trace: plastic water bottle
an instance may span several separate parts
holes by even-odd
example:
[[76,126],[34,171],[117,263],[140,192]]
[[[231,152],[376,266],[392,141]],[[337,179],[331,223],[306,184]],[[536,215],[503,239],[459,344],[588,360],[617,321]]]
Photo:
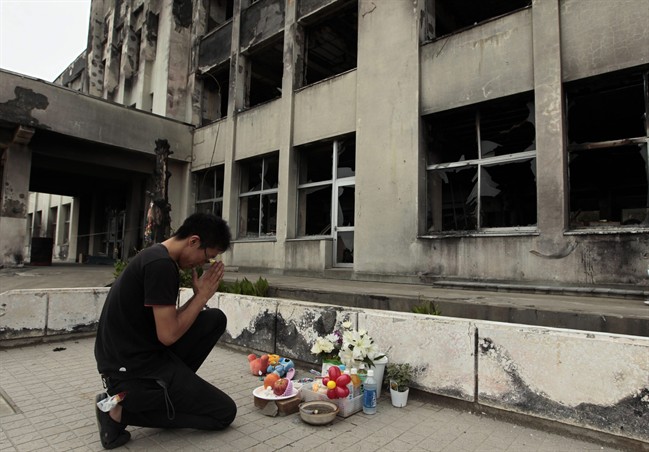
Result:
[[363,412],[366,414],[375,414],[377,411],[377,383],[374,377],[374,372],[371,368],[367,372],[367,377],[363,385],[364,386],[363,399]]

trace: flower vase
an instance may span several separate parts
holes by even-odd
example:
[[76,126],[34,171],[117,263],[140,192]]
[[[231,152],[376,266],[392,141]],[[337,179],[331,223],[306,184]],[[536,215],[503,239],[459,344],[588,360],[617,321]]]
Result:
[[383,385],[383,380],[385,368],[388,362],[388,357],[384,355],[383,357],[379,359],[373,360],[374,365],[373,370],[374,368],[374,377],[377,382],[377,399],[381,396],[381,389]]

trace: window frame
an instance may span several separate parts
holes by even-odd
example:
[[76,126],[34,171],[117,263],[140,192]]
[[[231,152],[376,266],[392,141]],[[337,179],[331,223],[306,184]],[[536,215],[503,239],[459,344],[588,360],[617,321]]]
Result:
[[[600,141],[588,141],[566,144],[568,178],[567,189],[569,198],[568,215],[568,232],[575,233],[612,232],[610,233],[631,232],[649,229],[649,213],[645,217],[644,223],[626,225],[622,224],[608,225],[606,221],[595,225],[579,225],[573,216],[572,199],[573,186],[570,175],[571,156],[580,153],[588,154],[590,151],[624,149],[631,145],[645,145],[645,152],[649,152],[649,67],[641,69],[644,100],[645,136],[627,137],[611,139]],[[603,95],[612,90],[629,87],[631,84],[614,87],[608,86],[600,90],[594,89],[592,93]],[[568,106],[572,95],[569,87],[565,94],[565,105]],[[566,125],[570,119],[568,107],[566,108]],[[649,165],[647,162],[647,183],[649,186]],[[649,194],[645,208],[649,212]],[[575,83],[583,83],[582,80]]]
[[[426,182],[425,190],[426,208],[425,233],[419,237],[438,237],[480,235],[496,235],[529,234],[538,232],[538,197],[537,201],[536,225],[486,227],[482,225],[482,179],[483,169],[487,167],[502,166],[512,163],[528,161],[536,163],[537,154],[536,123],[534,121],[535,134],[533,143],[534,149],[494,156],[483,157],[483,149],[481,123],[482,118],[481,111],[499,102],[507,101],[507,98],[499,98],[491,102],[487,102],[468,107],[474,116],[475,138],[477,142],[477,157],[465,160],[430,164],[426,162]],[[475,216],[476,227],[472,229],[443,229],[443,224],[437,229],[433,220],[435,207],[430,204],[434,202],[428,181],[433,173],[441,173],[449,169],[459,169],[461,168],[475,168],[477,175],[477,180],[474,185],[477,189]],[[535,102],[532,93],[523,93],[514,96],[530,105],[532,114],[534,110]],[[538,187],[538,177],[535,169],[534,174],[534,182]],[[427,144],[426,155],[430,152],[429,148],[432,144]],[[430,224],[428,217],[431,212]]]
[[[337,232],[334,228],[341,228],[345,232],[349,227],[334,225],[334,209],[338,207],[338,197],[335,188],[341,186],[355,186],[355,173],[356,169],[354,165],[354,175],[350,176],[338,177],[338,173],[339,157],[338,152],[342,143],[351,140],[355,140],[355,134],[340,136],[324,141],[330,147],[331,163],[331,176],[329,179],[312,182],[299,183],[300,177],[299,170],[297,178],[298,182],[296,188],[296,237],[302,239],[308,238],[312,239],[332,238]],[[301,226],[300,205],[301,193],[310,189],[319,187],[330,188],[330,204],[328,233],[322,234],[312,234],[300,233],[304,229],[306,232],[306,217],[304,227]],[[310,143],[306,145],[298,147],[298,158],[300,162],[309,152],[308,145],[315,143]],[[354,226],[353,224],[350,229],[353,230]],[[302,166],[298,164],[298,169]]]
[[[277,208],[279,188],[279,152],[273,153],[248,159],[238,162],[239,174],[242,175],[247,166],[261,159],[262,177],[260,181],[260,188],[256,190],[250,190],[242,193],[240,182],[239,186],[239,190],[237,212],[237,219],[238,225],[237,230],[238,240],[247,241],[255,241],[269,239],[275,240],[277,233],[275,224],[275,231],[271,233],[270,232],[262,233],[262,228],[263,222],[260,217],[257,224],[257,235],[251,235],[247,228],[247,223],[245,226],[245,234],[243,231],[242,201],[247,198],[259,197],[259,212],[264,212],[264,197],[270,197],[274,195],[276,199],[275,204],[275,218],[277,221]],[[264,188],[264,176],[268,160],[273,158],[278,160],[277,168],[277,187]]]
[[[211,208],[210,212],[221,217],[223,212],[224,186],[224,165],[217,165],[194,173],[195,179],[196,195],[194,205],[195,212],[205,212],[205,210],[199,208],[199,205],[211,204]],[[220,189],[221,196],[217,196],[206,198],[200,198],[201,191],[200,188],[201,184],[200,180],[201,176],[206,178],[211,172],[213,177],[212,180],[213,193],[216,195],[219,191],[217,186],[217,182],[219,177],[218,170],[222,171],[221,181],[223,182]],[[216,213],[214,208],[216,205],[220,205],[220,212]]]

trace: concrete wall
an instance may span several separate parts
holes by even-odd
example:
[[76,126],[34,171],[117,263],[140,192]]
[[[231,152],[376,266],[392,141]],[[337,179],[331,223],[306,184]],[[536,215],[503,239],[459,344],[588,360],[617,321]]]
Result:
[[[57,260],[75,262],[77,258],[77,239],[79,208],[78,201],[73,197],[49,194],[45,193],[29,193],[29,202],[28,215],[40,211],[42,212],[42,221],[40,233],[39,237],[49,237],[50,231],[48,225],[55,221],[56,228],[53,238],[53,252],[52,257],[55,262]],[[32,237],[26,237],[25,256],[29,256],[34,227],[34,217],[32,217],[32,224],[28,226],[32,232]],[[69,223],[65,225],[65,209],[69,209]],[[52,208],[56,208],[56,218],[50,218]],[[64,238],[65,234],[64,230],[67,226],[67,233],[68,241],[64,243]]]
[[237,116],[235,144],[236,142],[235,157],[238,160],[265,154],[271,152],[278,151],[280,148],[281,129],[283,125],[281,113],[281,99],[279,99],[262,104],[258,107],[245,111]]
[[173,152],[173,159],[190,162],[192,154],[191,133],[192,127],[186,124],[132,109],[96,98],[83,95],[75,91],[27,77],[0,70],[0,120],[48,130],[72,137],[153,155],[156,139],[164,139],[168,141]]
[[356,92],[357,88],[356,69],[309,86],[295,93],[295,108],[293,130],[294,145],[299,145],[330,137],[338,136],[354,131],[356,127]]
[[532,90],[534,86],[532,40],[532,9],[526,9],[472,28],[462,33],[453,34],[421,47],[421,104],[422,114],[450,109],[508,95]]
[[[221,342],[246,348],[255,353],[274,353],[307,363],[317,363],[310,349],[316,338],[334,331],[346,320],[350,320],[356,328],[368,330],[380,349],[386,353],[390,362],[409,362],[418,369],[412,387],[431,393],[641,441],[649,442],[649,338],[520,325],[367,309],[363,310],[308,302],[217,293],[208,304],[224,311],[228,317],[228,326]],[[0,293],[0,346],[8,346],[17,339],[40,338],[94,330],[108,287],[97,289],[19,290]],[[183,303],[192,293],[184,289],[181,298]]]
[[[615,2],[537,1],[530,7],[422,45],[419,38],[421,4],[407,1],[376,2],[360,0],[358,4],[358,56],[356,69],[295,91],[284,89],[282,99],[239,113],[235,111],[231,124],[237,135],[233,143],[219,140],[215,155],[225,155],[226,172],[229,164],[227,146],[233,145],[235,160],[280,150],[280,188],[278,222],[277,244],[271,257],[266,244],[235,242],[232,265],[257,267],[273,264],[272,270],[302,272],[331,267],[332,257],[294,235],[294,179],[296,171],[293,146],[356,132],[355,228],[354,275],[368,275],[495,280],[528,281],[575,284],[647,284],[649,236],[644,229],[568,231],[568,193],[563,121],[563,82],[647,63],[649,57],[646,51],[648,11],[633,0]],[[420,116],[526,92],[534,94],[536,103],[538,223],[535,230],[461,233],[453,237],[429,236],[424,227],[426,196],[425,153]],[[285,50],[285,78],[295,76],[302,61]],[[225,192],[234,192],[226,219],[236,226],[236,185],[226,185]],[[206,162],[214,151],[202,142],[194,149],[197,162]],[[293,34],[286,32],[285,48],[300,47]],[[298,8],[320,9],[329,2],[312,1]],[[239,98],[245,85],[234,80],[232,97]],[[288,2],[285,27],[292,26],[292,4]],[[240,77],[236,70],[230,77]]]

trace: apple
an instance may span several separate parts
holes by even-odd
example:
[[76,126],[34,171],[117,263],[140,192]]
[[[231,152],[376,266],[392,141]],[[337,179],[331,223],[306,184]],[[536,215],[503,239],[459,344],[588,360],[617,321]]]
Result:
[[289,380],[285,378],[281,378],[279,379],[273,383],[273,391],[276,396],[280,396],[284,394],[286,391]]

